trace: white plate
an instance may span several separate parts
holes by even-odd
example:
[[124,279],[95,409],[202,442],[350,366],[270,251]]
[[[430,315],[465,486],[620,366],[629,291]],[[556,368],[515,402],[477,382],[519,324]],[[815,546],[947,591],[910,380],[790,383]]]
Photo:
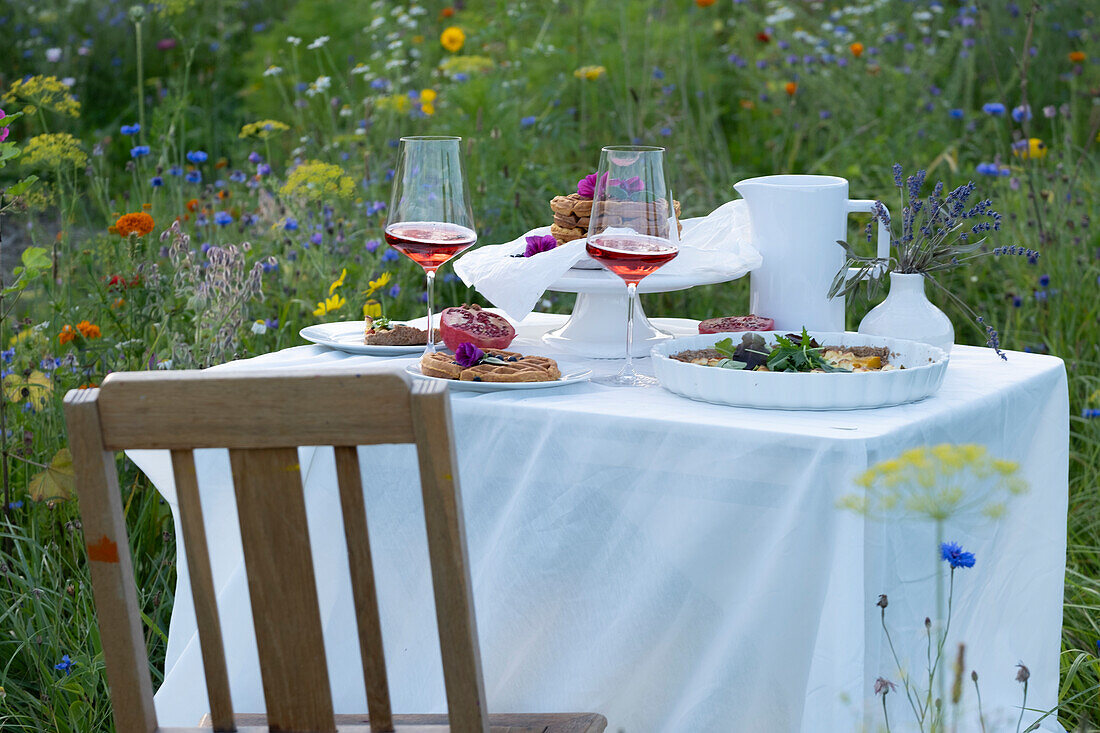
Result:
[[[942,384],[949,358],[941,349],[919,342],[852,333],[810,332],[811,336],[824,345],[888,347],[891,353],[890,362],[907,368],[882,372],[834,373],[799,373],[743,371],[704,366],[677,361],[669,356],[687,350],[713,348],[716,341],[729,337],[737,344],[744,332],[703,334],[669,340],[654,346],[651,351],[655,375],[666,389],[692,399],[735,406],[776,409],[809,410],[840,410],[882,407],[913,402],[934,394]],[[771,346],[777,332],[759,332]]]
[[353,354],[379,356],[415,355],[423,352],[426,345],[400,346],[370,345],[363,343],[365,332],[365,321],[348,321],[318,324],[301,329],[300,336],[309,341],[321,345]]
[[591,370],[581,370],[562,375],[558,380],[539,382],[479,382],[455,380],[423,375],[418,364],[408,365],[405,371],[418,378],[448,383],[451,389],[462,391],[485,392],[553,388],[583,382],[588,380]]

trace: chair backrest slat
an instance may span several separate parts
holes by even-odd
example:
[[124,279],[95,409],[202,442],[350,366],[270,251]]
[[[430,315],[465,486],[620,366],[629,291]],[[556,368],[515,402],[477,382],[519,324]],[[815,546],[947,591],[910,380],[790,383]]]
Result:
[[296,448],[230,449],[230,457],[257,644],[270,729],[330,733],[336,732],[297,449]]
[[65,412],[70,434],[70,448],[76,470],[76,485],[105,662],[117,730],[129,733],[151,733],[157,729],[151,680],[137,602],[132,563],[123,515],[113,452],[105,452],[96,401],[97,389],[70,391],[65,402]]
[[369,539],[368,525],[356,447],[339,446],[334,449],[340,498],[349,560],[349,565],[369,714],[372,730],[381,732],[394,730],[385,661],[379,609]]
[[210,707],[210,715],[214,731],[235,731],[228,675],[224,652],[223,640],[196,473],[193,452],[189,450],[171,450],[171,457],[181,520],[181,528],[187,560]]
[[240,370],[222,373],[215,372],[199,378],[188,372],[134,372],[117,379],[105,379],[100,390],[100,409],[106,448],[114,450],[284,447],[290,445],[362,445],[413,442],[407,387],[398,375],[344,371],[325,377],[326,389],[317,389],[317,374],[288,370],[272,373]]
[[432,387],[436,385],[421,381],[413,384],[411,405],[417,446],[428,542],[450,724],[452,730],[464,733],[488,733],[484,688],[472,595],[472,584],[466,548],[465,529],[453,442],[448,394]]

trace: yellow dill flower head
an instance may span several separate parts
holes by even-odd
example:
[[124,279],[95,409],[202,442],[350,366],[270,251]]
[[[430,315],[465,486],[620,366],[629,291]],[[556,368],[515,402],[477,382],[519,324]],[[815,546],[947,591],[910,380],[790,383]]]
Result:
[[56,168],[83,167],[87,162],[87,156],[81,148],[78,140],[69,133],[48,133],[31,138],[24,148],[21,161],[24,166],[35,168]]
[[239,134],[239,138],[254,138],[265,139],[276,133],[284,132],[290,129],[288,125],[277,120],[265,119],[243,125]]
[[462,29],[455,26],[452,26],[445,29],[440,36],[440,42],[444,49],[453,53],[462,49],[466,39],[466,35]]
[[495,67],[496,63],[489,57],[477,55],[464,55],[460,56],[450,56],[443,59],[437,67],[447,75],[452,76],[458,73],[470,74],[483,72]]
[[407,95],[403,94],[392,94],[383,96],[377,99],[375,103],[378,109],[394,111],[400,113],[407,113],[411,108],[411,101]]
[[286,181],[280,189],[280,193],[285,196],[309,202],[318,202],[330,198],[349,199],[355,195],[355,187],[351,178],[347,176],[340,166],[314,160],[301,164],[291,172]]
[[883,461],[859,475],[855,480],[860,492],[843,496],[837,502],[838,507],[880,519],[911,517],[941,522],[962,514],[999,518],[1006,512],[1006,499],[1028,491],[1027,483],[1017,475],[1019,467],[1015,462],[992,458],[984,446],[973,444],[955,445],[943,444],[937,446],[916,448],[905,451],[897,458]]
[[574,76],[579,79],[583,79],[593,81],[598,79],[606,74],[606,68],[602,66],[588,65],[590,66],[582,66],[574,71]]
[[322,316],[339,310],[347,303],[346,299],[338,294],[335,294],[318,303],[316,308],[311,312],[316,316]]
[[69,92],[68,88],[55,76],[36,75],[25,79],[16,79],[2,98],[3,102],[9,104],[19,103],[25,105],[24,112],[29,115],[35,114],[39,108],[49,110],[65,116],[79,117],[81,105]]

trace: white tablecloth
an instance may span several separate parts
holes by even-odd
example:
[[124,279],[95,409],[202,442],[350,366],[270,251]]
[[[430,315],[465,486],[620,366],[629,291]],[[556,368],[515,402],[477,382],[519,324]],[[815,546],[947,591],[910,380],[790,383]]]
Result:
[[[927,524],[879,523],[834,508],[858,472],[909,447],[944,442],[976,442],[1019,462],[1032,489],[997,523],[968,521],[950,525],[946,535],[977,554],[977,567],[959,573],[949,652],[965,640],[968,668],[979,671],[987,720],[1015,722],[1021,686],[1013,680],[1018,660],[1031,667],[1028,707],[1051,708],[1057,699],[1067,514],[1068,402],[1064,363],[1050,356],[1010,353],[1006,364],[984,348],[956,347],[940,394],[917,404],[876,410],[813,413],[739,409],[689,401],[657,388],[613,388],[586,384],[547,390],[452,396],[477,614],[490,711],[598,711],[627,733],[706,731],[849,731],[882,720],[871,686],[878,675],[900,681],[882,637],[875,600],[887,592],[894,641],[916,677],[924,670],[924,617],[935,614],[933,528]],[[360,448],[394,705],[397,712],[443,712],[445,705],[414,450],[409,445]],[[301,449],[301,460],[330,674],[337,711],[362,712],[365,703],[331,449]],[[265,708],[226,452],[200,451],[199,472],[235,709],[255,712]],[[208,710],[185,555],[179,547],[177,585],[164,678],[155,700],[162,725],[192,725]],[[377,366],[381,370],[402,370],[410,359],[374,359],[305,345],[221,368]],[[131,455],[177,512],[167,454],[137,451]],[[561,317],[535,313],[522,324],[522,337],[561,323]],[[893,727],[911,717],[902,693],[889,697]],[[599,374],[617,369],[618,362],[590,362]],[[521,337],[519,350],[539,351],[539,342]]]

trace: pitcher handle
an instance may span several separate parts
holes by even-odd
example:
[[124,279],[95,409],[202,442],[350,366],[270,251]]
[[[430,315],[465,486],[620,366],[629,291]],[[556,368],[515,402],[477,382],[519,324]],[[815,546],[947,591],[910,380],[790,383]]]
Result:
[[[881,259],[887,259],[890,254],[891,238],[890,231],[885,222],[878,220],[876,243],[877,247],[877,257]],[[876,203],[876,200],[849,200],[847,213],[873,213],[873,208]],[[848,277],[852,278],[858,275],[860,268],[848,268]],[[881,273],[883,266],[876,269]],[[883,205],[889,217],[889,210]]]

